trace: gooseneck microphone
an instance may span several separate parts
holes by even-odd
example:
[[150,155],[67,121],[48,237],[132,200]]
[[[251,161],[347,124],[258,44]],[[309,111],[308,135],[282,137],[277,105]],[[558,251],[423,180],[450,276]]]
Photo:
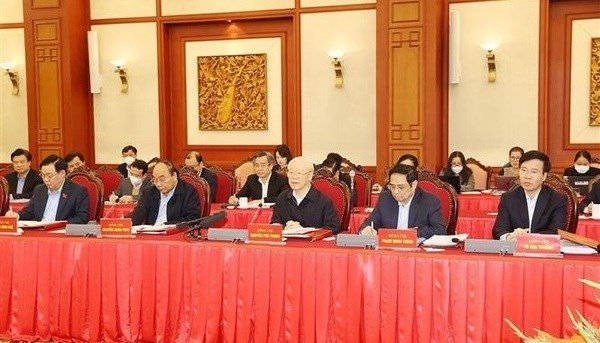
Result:
[[191,239],[195,240],[199,240],[201,238],[200,231],[203,228],[207,228],[211,226],[215,223],[221,220],[227,216],[227,211],[219,211],[208,216],[188,221],[183,222],[176,224],[176,227],[189,227],[190,229],[184,234]]

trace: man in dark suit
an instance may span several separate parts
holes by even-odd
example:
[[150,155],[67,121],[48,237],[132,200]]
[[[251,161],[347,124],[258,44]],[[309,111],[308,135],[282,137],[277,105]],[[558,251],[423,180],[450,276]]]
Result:
[[34,188],[38,185],[43,183],[43,180],[41,179],[37,170],[31,169],[31,162],[32,156],[29,151],[19,148],[14,151],[11,155],[11,159],[14,171],[6,176],[9,186],[9,193],[13,199],[28,199],[32,196]]
[[252,158],[255,174],[249,175],[243,187],[234,195],[230,196],[229,203],[236,205],[240,197],[248,197],[254,200],[263,200],[268,203],[274,203],[281,192],[289,188],[287,177],[278,173],[273,173],[272,170],[275,161],[273,155],[264,151],[260,151]]
[[128,177],[128,173],[130,166],[137,158],[137,150],[134,146],[130,145],[126,145],[122,150],[123,163],[121,163],[118,167],[119,172],[126,178]]
[[143,160],[135,160],[131,165],[129,171],[129,176],[121,181],[119,187],[109,196],[109,200],[114,202],[118,201],[120,203],[130,203],[139,200],[142,189],[152,185],[150,180],[147,176],[148,166]]
[[499,206],[498,214],[493,229],[493,238],[498,239],[515,240],[517,236],[528,231],[534,233],[557,234],[557,229],[562,228],[565,222],[567,198],[542,184],[551,168],[548,156],[541,152],[533,150],[522,155],[519,162],[519,176],[520,186],[502,196]]
[[195,188],[184,181],[178,178],[177,173],[172,163],[166,160],[160,160],[155,166],[153,172],[153,181],[154,185],[143,190],[140,198],[132,214],[132,219],[133,225],[138,225],[142,224],[151,225],[161,225],[167,222],[171,223],[187,221],[199,218],[199,199]]
[[593,185],[589,193],[588,194],[585,199],[583,199],[580,205],[580,210],[582,213],[591,214],[593,204],[600,204],[600,181],[596,181]]
[[214,202],[216,198],[218,184],[216,174],[207,168],[204,167],[202,155],[196,151],[192,151],[186,155],[184,162],[186,166],[189,166],[196,170],[199,176],[207,181],[210,187],[211,197],[211,201]]
[[66,154],[64,158],[67,164],[67,172],[70,173],[74,171],[78,171],[82,170],[85,171],[89,171],[89,169],[85,164],[85,160],[83,155],[81,152],[73,151]]
[[396,164],[388,173],[389,179],[388,190],[381,193],[376,206],[371,214],[362,224],[360,233],[366,235],[375,235],[378,228],[416,228],[418,237],[428,238],[434,235],[446,235],[446,227],[441,214],[441,207],[439,199],[435,196],[423,190],[418,187],[418,173],[414,167],[402,164]]
[[79,224],[88,222],[88,216],[89,198],[87,190],[83,187],[66,178],[67,164],[65,160],[55,155],[50,155],[41,162],[40,171],[40,175],[43,180],[44,184],[36,187],[33,192],[33,195],[27,206],[18,213],[8,211],[5,216],[13,216],[17,217],[21,220],[54,221],[65,220],[70,223]]

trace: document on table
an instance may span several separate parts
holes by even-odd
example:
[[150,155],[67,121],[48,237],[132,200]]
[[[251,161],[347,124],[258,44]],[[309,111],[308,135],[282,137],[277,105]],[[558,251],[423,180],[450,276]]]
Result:
[[462,234],[454,235],[435,235],[426,240],[421,244],[424,246],[445,247],[456,246],[460,241],[464,241],[468,236],[467,232]]
[[136,226],[132,226],[132,233],[156,234],[161,234],[166,233],[167,230],[172,229],[176,227],[175,225],[155,225],[157,226],[151,225],[134,225]]

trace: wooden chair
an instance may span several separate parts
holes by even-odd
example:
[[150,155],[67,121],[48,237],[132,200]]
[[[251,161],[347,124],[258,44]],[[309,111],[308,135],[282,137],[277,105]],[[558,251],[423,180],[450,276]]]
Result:
[[108,200],[110,195],[118,188],[121,182],[124,178],[122,174],[118,170],[105,166],[103,166],[94,172],[102,182],[104,186],[104,200]]
[[180,173],[179,178],[183,181],[194,187],[198,195],[199,201],[199,216],[202,217],[209,215],[211,206],[210,187],[208,183],[205,179],[198,177],[196,172],[194,169],[194,173],[190,173],[184,172]]
[[70,180],[86,188],[88,192],[89,201],[88,212],[89,210],[88,219],[90,221],[96,221],[98,223],[103,214],[104,204],[104,186],[101,180],[90,172],[80,171],[74,171],[66,175]]
[[247,158],[234,167],[233,172],[234,170],[234,175],[236,182],[236,191],[243,187],[249,175],[254,174],[254,168],[252,158]]
[[593,157],[590,164],[591,167],[599,168],[600,170],[600,158],[596,157]]
[[342,164],[346,164],[346,166],[342,165],[340,168],[340,172],[349,172],[350,170],[361,171],[362,171],[362,167],[361,165],[357,165],[345,158],[342,158]]
[[484,190],[489,188],[490,168],[485,166],[478,161],[473,158],[468,158],[466,161],[466,166],[470,168],[473,172],[475,183],[474,189],[479,190]]
[[359,171],[355,171],[354,181],[354,185],[356,192],[356,207],[371,207],[371,191],[373,180],[365,173]]
[[9,186],[7,181],[4,177],[0,176],[0,216],[4,215],[7,211],[9,207]]
[[216,174],[217,178],[217,191],[215,197],[215,202],[220,203],[228,203],[229,197],[235,193],[236,181],[234,177],[228,172],[221,170],[212,169],[212,171]]
[[432,176],[430,171],[425,173],[421,172],[419,174],[418,186],[425,191],[435,195],[440,200],[442,216],[445,222],[447,230],[447,234],[454,234],[458,216],[458,198],[454,187],[447,183],[442,181],[436,176]]
[[340,231],[347,231],[350,218],[350,190],[344,182],[329,177],[317,176],[312,179],[312,185],[318,190],[330,198],[337,212],[340,223]]

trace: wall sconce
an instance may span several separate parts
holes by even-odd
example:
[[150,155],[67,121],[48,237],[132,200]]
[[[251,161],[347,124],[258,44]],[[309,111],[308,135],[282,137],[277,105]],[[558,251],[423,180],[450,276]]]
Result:
[[10,94],[15,95],[15,96],[19,94],[18,72],[14,70],[16,64],[12,63],[0,63],[0,68],[5,70],[12,84],[12,93]]
[[486,51],[487,66],[488,70],[487,77],[488,82],[496,82],[496,69],[495,56],[494,52],[497,48],[499,44],[496,42],[485,42],[480,45],[483,50]]
[[328,54],[333,59],[332,63],[334,67],[335,77],[335,87],[337,88],[341,88],[343,84],[343,78],[341,62],[339,59],[343,56],[343,52],[341,51],[329,51]]
[[127,93],[128,91],[128,82],[126,70],[123,68],[125,64],[125,60],[111,60],[110,63],[116,68],[113,72],[117,73],[120,79],[121,85],[121,93]]

